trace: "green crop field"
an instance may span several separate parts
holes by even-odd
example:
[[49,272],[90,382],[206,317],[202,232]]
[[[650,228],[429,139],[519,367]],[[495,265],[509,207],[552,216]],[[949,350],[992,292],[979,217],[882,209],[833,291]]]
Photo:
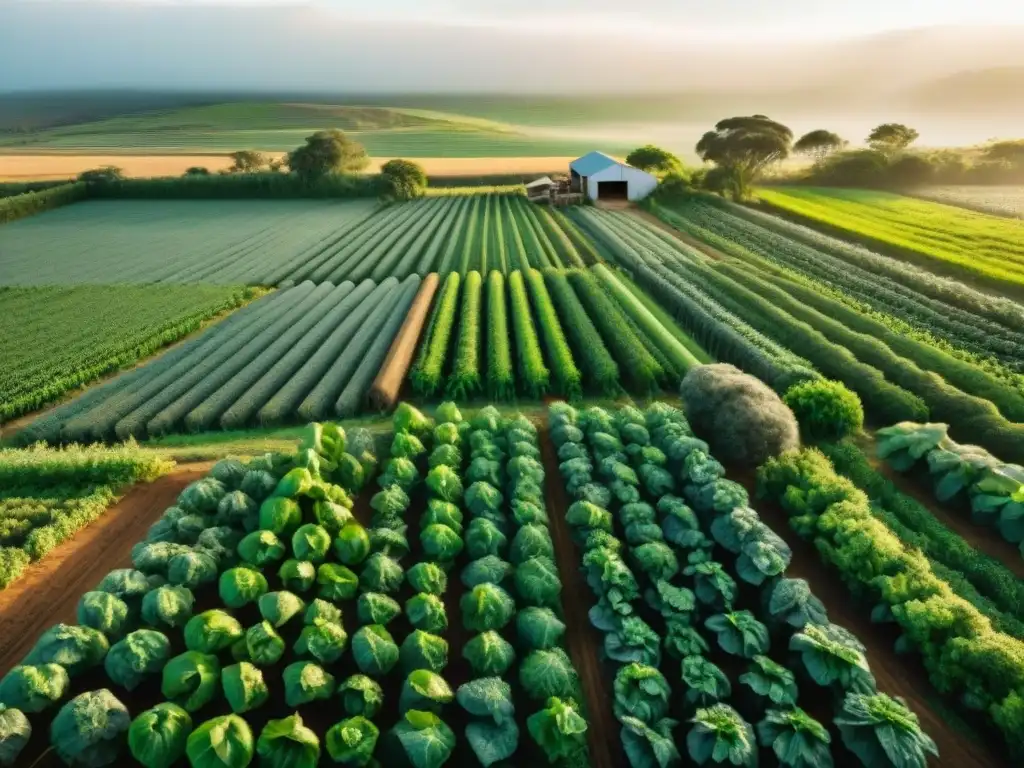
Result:
[[760,190],[759,196],[764,202],[780,210],[827,226],[879,245],[892,247],[924,263],[935,259],[938,268],[946,267],[951,271],[970,277],[985,278],[991,285],[1003,282],[1017,288],[1024,285],[1024,224],[977,212],[885,192],[843,189],[785,187]]
[[198,285],[194,286],[138,286],[38,288],[0,288],[0,422],[35,409],[104,374],[132,364],[199,328],[202,322],[223,311],[239,306],[247,299],[244,291],[237,288]]
[[[1020,761],[1024,691],[1024,476],[1024,308],[938,271],[974,245],[991,281],[1022,257],[1009,220],[891,195],[817,190],[768,191],[832,217],[830,232],[714,197],[662,198],[643,211],[582,206],[553,210],[527,202],[519,187],[442,190],[412,202],[289,200],[88,200],[0,227],[0,420],[33,410],[122,367],[118,374],[12,427],[0,455],[0,591],[2,626],[41,628],[25,616],[75,615],[77,625],[55,625],[31,648],[20,630],[0,634],[0,753],[32,766],[92,744],[104,764],[194,765],[228,746],[237,765],[378,762],[390,765],[560,764],[570,766],[712,765],[716,750],[738,766],[995,767]],[[107,512],[120,488],[166,471],[146,441],[202,457],[244,454],[161,480],[111,516],[108,541],[132,566],[75,576],[63,557],[45,555]],[[439,116],[422,104],[386,118],[371,108],[345,114],[356,126],[392,119],[384,131],[416,131]],[[250,114],[263,131],[293,130],[294,112]],[[244,304],[167,350],[159,350],[221,310]],[[877,448],[896,473],[883,472],[869,452]]]
[[578,155],[596,148],[619,154],[629,150],[621,146],[596,146],[591,142],[556,136],[483,119],[426,110],[308,104],[258,103],[231,103],[121,116],[93,122],[51,128],[0,138],[0,151],[49,151],[179,153],[229,152],[240,149],[287,151],[301,145],[305,137],[317,130],[336,127],[347,132],[374,156],[439,157],[561,157]]

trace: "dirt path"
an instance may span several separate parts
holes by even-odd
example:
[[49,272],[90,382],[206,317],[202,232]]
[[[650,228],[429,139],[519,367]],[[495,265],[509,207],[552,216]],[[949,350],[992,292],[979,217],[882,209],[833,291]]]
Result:
[[588,613],[591,596],[579,567],[582,558],[570,536],[564,515],[569,503],[560,476],[556,452],[548,434],[546,422],[538,434],[546,476],[545,489],[546,503],[559,571],[563,586],[562,599],[567,628],[566,637],[569,654],[581,679],[588,720],[587,734],[592,768],[611,768],[617,765],[626,765],[619,735],[620,728],[611,709],[612,696],[598,657],[602,642],[601,634],[590,624]]
[[60,622],[75,623],[77,603],[82,594],[94,587],[110,570],[131,565],[131,547],[144,538],[148,529],[173,502],[183,488],[206,473],[210,464],[196,464],[183,467],[150,483],[136,485],[98,520],[28,569],[22,578],[0,593],[0,678],[23,658],[46,629]]
[[[909,706],[918,716],[922,729],[935,740],[941,758],[929,760],[929,765],[957,768],[1001,768],[1011,764],[977,734],[967,735],[952,727],[933,703],[940,697],[930,682],[918,655],[898,656],[892,647],[897,635],[891,626],[872,624],[869,609],[853,600],[848,589],[822,560],[812,544],[796,536],[789,526],[786,512],[776,505],[757,500],[755,506],[762,520],[787,542],[793,554],[787,576],[805,579],[825,605],[831,621],[848,629],[856,635],[867,648],[867,657],[880,691],[904,698]],[[743,484],[754,499],[757,483],[752,472],[741,473],[729,471],[729,477]]]
[[650,212],[639,208],[633,208],[629,213],[651,225],[655,226],[671,235],[682,242],[699,251],[715,261],[722,261],[728,258],[725,254],[700,240],[686,233],[674,228]]

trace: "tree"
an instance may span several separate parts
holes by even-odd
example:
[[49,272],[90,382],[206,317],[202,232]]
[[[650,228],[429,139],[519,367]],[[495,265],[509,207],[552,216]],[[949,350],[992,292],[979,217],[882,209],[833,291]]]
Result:
[[189,168],[185,171],[184,176],[207,176],[212,175],[208,168],[204,167],[194,166]]
[[919,132],[903,124],[895,123],[886,123],[878,126],[873,129],[867,139],[867,144],[876,150],[890,156],[905,149],[919,137]]
[[632,151],[626,158],[626,163],[642,170],[655,173],[668,173],[682,169],[681,160],[675,155],[659,147],[648,144]]
[[96,169],[87,170],[78,175],[78,181],[97,184],[114,182],[123,180],[126,178],[122,168],[107,165]]
[[360,171],[368,165],[369,161],[364,146],[350,139],[340,130],[333,129],[315,133],[306,139],[306,143],[289,154],[287,160],[290,169],[302,177],[309,179],[320,177],[332,173],[350,173]]
[[793,135],[789,128],[763,115],[753,115],[728,118],[718,122],[714,130],[706,132],[696,146],[697,153],[706,162],[712,162],[724,171],[724,177],[730,179],[733,196],[737,198],[745,197],[753,184],[768,166],[789,156]]
[[407,200],[421,196],[428,183],[428,179],[424,169],[417,163],[402,159],[393,159],[384,164],[381,168],[381,177],[384,184],[384,196],[396,200]]
[[848,143],[835,133],[822,129],[818,129],[805,134],[797,140],[793,147],[795,152],[812,157],[815,162],[820,162],[834,152],[844,147]]
[[267,163],[267,158],[260,152],[253,150],[243,150],[234,152],[230,156],[234,162],[230,169],[230,173],[252,173],[259,172]]
[[1014,164],[1019,164],[1024,163],[1024,140],[1007,140],[993,143],[986,148],[984,158],[991,161],[1007,161]]

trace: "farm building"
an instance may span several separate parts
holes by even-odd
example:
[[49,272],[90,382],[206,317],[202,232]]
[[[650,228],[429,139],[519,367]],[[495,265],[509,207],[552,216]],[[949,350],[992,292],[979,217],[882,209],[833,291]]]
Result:
[[544,199],[549,199],[556,184],[550,177],[544,176],[525,185],[528,200],[534,201]]
[[657,179],[650,174],[621,162],[601,152],[593,151],[570,163],[571,190],[575,192],[583,192],[594,200],[623,200],[636,201],[645,198],[657,187]]

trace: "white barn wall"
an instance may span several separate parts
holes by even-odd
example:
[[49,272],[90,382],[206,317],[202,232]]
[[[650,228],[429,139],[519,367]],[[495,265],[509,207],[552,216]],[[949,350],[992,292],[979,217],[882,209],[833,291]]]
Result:
[[587,191],[590,198],[594,200],[599,200],[598,183],[602,181],[626,181],[628,189],[628,200],[633,201],[642,200],[655,190],[658,183],[655,177],[641,170],[621,164],[614,164],[592,175],[587,178]]

